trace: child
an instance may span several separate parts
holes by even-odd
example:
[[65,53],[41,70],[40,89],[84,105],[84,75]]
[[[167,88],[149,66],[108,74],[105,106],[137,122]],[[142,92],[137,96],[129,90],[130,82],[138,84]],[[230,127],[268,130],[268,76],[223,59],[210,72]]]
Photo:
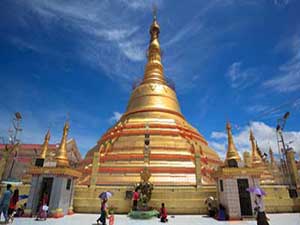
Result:
[[109,225],[114,225],[114,215],[112,214],[108,217],[109,221]]
[[167,222],[168,221],[167,216],[167,211],[165,207],[165,205],[166,204],[162,203],[160,211],[160,218],[161,220],[159,221],[163,222]]
[[45,203],[43,205],[42,202],[40,202],[40,207],[37,215],[36,220],[40,220],[41,219],[45,220],[47,219],[47,215],[48,207]]

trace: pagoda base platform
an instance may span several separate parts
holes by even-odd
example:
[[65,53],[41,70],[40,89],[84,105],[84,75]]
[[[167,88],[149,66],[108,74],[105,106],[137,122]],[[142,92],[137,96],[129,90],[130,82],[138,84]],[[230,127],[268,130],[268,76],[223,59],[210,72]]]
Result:
[[[216,186],[203,186],[199,188],[193,187],[164,187],[154,186],[151,201],[148,205],[158,210],[160,207],[162,202],[164,202],[169,214],[207,214],[207,209],[204,202],[208,196],[216,197]],[[89,186],[75,186],[74,200],[73,205],[75,213],[99,213],[100,207],[100,201],[98,197],[99,193],[108,190],[114,192],[113,196],[109,200],[109,206],[116,208],[115,213],[127,214],[131,211],[132,201],[129,199],[125,199],[126,191],[132,191],[134,186]],[[288,187],[283,185],[262,185],[261,188],[265,190],[267,194],[264,198],[265,202],[266,212],[271,213],[300,212],[300,198],[292,199],[289,196]],[[21,185],[17,187],[20,189],[20,194],[29,194],[30,185]],[[1,193],[5,189],[4,185],[1,186]]]

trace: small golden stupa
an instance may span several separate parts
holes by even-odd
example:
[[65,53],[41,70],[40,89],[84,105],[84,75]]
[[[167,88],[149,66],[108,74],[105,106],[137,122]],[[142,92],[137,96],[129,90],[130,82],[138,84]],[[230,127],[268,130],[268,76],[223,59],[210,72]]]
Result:
[[252,167],[255,168],[260,169],[263,171],[261,175],[260,182],[262,184],[273,184],[275,183],[275,179],[272,173],[272,171],[273,169],[269,167],[269,162],[263,160],[262,156],[259,153],[257,144],[252,130],[250,128],[250,132],[249,139],[251,143],[251,157]]
[[69,125],[68,121],[67,121],[64,126],[63,133],[60,145],[55,157],[57,164],[55,164],[59,167],[67,167],[69,166],[69,162],[67,154],[66,141],[67,143],[67,137],[69,129]]
[[234,160],[238,163],[242,162],[241,161],[241,159],[237,150],[234,143],[232,135],[231,126],[229,122],[227,122],[226,126],[228,138],[228,143],[226,156],[224,164],[226,165],[224,166],[229,166],[230,160]]
[[[165,78],[164,73],[161,50],[159,41],[160,27],[155,15],[150,28],[150,41],[147,53],[147,62],[142,82],[134,89],[129,100],[126,111],[122,116],[118,122],[105,133],[98,142],[96,146],[88,152],[81,168],[84,175],[78,184],[89,184],[91,180],[94,180],[96,185],[130,185],[140,181],[140,172],[143,171],[145,159],[144,142],[145,134],[150,134],[149,157],[149,170],[151,174],[150,182],[156,185],[190,185],[213,184],[215,180],[210,176],[214,169],[223,164],[216,152],[209,147],[207,142],[201,134],[186,121],[180,109],[175,90],[169,84]],[[92,172],[94,153],[99,153],[98,173]]]
[[40,154],[40,158],[45,159],[46,159],[48,148],[50,137],[50,130],[48,130],[45,136],[43,146],[42,144],[42,149]]

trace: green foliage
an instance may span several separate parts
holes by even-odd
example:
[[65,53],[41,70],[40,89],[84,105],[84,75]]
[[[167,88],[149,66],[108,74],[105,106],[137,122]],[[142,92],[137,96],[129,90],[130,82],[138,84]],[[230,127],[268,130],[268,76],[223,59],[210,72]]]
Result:
[[134,219],[149,219],[153,217],[157,217],[159,214],[160,213],[156,210],[150,210],[148,211],[130,211],[128,214],[128,216]]

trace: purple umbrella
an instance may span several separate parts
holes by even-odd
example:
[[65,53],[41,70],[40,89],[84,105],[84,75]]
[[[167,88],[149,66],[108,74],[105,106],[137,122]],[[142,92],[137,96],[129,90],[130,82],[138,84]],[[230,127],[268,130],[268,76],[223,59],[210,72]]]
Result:
[[253,193],[257,195],[262,195],[260,196],[266,195],[265,191],[258,187],[251,187],[246,189],[248,192]]
[[102,192],[99,196],[99,198],[103,200],[103,199],[107,199],[111,197],[112,195],[112,193],[108,191],[104,192]]

